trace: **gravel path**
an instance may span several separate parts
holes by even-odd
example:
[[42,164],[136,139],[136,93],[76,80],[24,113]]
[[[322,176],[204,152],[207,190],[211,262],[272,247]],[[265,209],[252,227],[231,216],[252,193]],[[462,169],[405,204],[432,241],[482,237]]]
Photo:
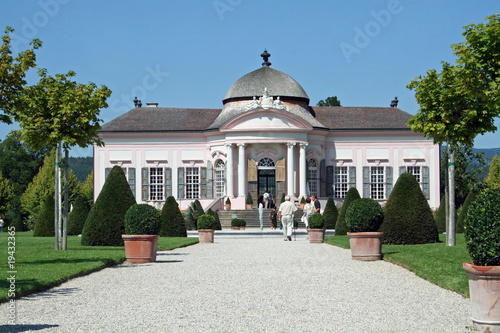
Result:
[[[310,244],[305,238],[286,243],[280,238],[242,239],[216,239],[214,244],[200,244],[171,251],[158,252],[157,263],[137,265],[123,264],[71,280],[55,288],[17,300],[17,326],[0,326],[0,332],[441,332],[471,332],[470,301],[455,293],[443,289],[417,277],[405,269],[383,261],[363,262],[351,260],[349,251],[325,244]],[[0,305],[2,317],[7,318],[7,303]]]

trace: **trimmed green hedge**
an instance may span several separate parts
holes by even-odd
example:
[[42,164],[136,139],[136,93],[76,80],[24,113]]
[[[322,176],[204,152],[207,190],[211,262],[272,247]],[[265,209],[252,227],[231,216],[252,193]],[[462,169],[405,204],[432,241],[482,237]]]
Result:
[[129,208],[137,203],[132,193],[123,171],[119,166],[114,166],[110,172],[96,201],[90,211],[82,231],[82,245],[97,246],[123,246],[122,233],[123,235],[125,230],[124,223],[125,215]]

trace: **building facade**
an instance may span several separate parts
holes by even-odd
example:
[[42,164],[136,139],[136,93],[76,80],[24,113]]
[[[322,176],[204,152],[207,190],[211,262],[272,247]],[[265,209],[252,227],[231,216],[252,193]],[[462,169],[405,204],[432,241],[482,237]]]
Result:
[[168,196],[173,195],[183,209],[197,198],[205,208],[222,209],[225,198],[230,197],[233,209],[244,209],[247,193],[251,194],[255,202],[266,190],[279,199],[285,193],[296,200],[316,194],[325,201],[330,195],[338,202],[342,201],[350,187],[356,187],[362,197],[370,197],[384,204],[400,174],[406,172],[414,173],[432,209],[439,206],[439,175],[440,155],[439,146],[411,130],[406,124],[411,115],[395,107],[311,107],[306,92],[292,77],[270,67],[269,54],[264,51],[262,67],[243,76],[233,84],[224,97],[222,109],[196,109],[166,108],[151,104],[145,107],[139,106],[104,125],[99,134],[106,146],[94,148],[94,190],[97,197],[111,168],[116,165],[122,167],[138,203],[162,204]]

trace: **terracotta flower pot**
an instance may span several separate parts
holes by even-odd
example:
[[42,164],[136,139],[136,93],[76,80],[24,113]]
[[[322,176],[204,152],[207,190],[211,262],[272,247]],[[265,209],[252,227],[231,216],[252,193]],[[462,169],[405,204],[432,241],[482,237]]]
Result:
[[231,204],[225,204],[226,210],[231,210]]
[[248,210],[252,209],[252,204],[246,204],[246,209]]
[[214,229],[198,229],[199,237],[199,242],[202,243],[213,243],[214,241]]
[[324,239],[325,229],[314,229],[310,228],[309,230],[308,228],[308,234],[310,243],[323,243]]
[[240,230],[240,227],[231,227],[231,230]]
[[245,230],[245,226],[241,226],[240,225],[239,230]]
[[132,263],[141,263],[156,262],[157,243],[160,235],[122,235],[124,242],[126,258],[127,262]]
[[471,310],[472,320],[477,329],[483,332],[500,332],[500,266],[477,266],[470,262],[466,262],[462,264],[469,277],[469,286],[471,305]]
[[383,232],[346,232],[349,237],[351,252],[352,259],[364,261],[369,261],[380,260],[382,256],[382,242]]

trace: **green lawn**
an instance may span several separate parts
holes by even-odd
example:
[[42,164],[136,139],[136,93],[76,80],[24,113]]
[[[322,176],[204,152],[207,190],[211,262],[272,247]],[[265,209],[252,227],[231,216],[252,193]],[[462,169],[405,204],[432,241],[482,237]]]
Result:
[[[462,263],[472,261],[467,251],[464,239],[463,234],[457,234],[456,241],[456,246],[452,247],[446,246],[444,235],[440,235],[441,243],[417,245],[382,245],[383,259],[406,268],[414,272],[418,276],[442,287],[456,292],[468,297],[469,296],[468,281],[468,276],[462,267]],[[326,243],[344,248],[349,249],[349,241],[348,236],[329,236],[324,238]]]
[[[81,238],[74,236],[68,236],[68,251],[54,251],[54,237],[33,237],[31,232],[17,232],[15,236],[15,264],[14,269],[16,277],[15,284],[17,297],[36,291],[44,290],[61,283],[71,278],[89,273],[103,268],[121,263],[125,260],[124,247],[104,247],[82,246],[80,242]],[[8,300],[8,291],[10,283],[7,279],[11,274],[7,273],[12,270],[8,266],[8,245],[8,234],[5,227],[4,232],[0,234],[0,302]],[[158,250],[168,250],[193,244],[198,243],[198,238],[173,237],[160,237],[158,244]]]

